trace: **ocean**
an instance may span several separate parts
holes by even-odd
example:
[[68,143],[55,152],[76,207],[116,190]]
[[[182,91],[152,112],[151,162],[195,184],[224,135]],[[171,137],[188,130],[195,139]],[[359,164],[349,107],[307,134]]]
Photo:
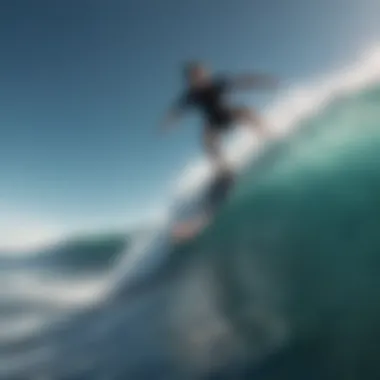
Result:
[[325,103],[318,111],[299,118],[291,132],[267,144],[261,152],[244,167],[231,196],[212,225],[193,241],[176,247],[167,238],[168,226],[142,234],[116,234],[69,240],[32,256],[15,258],[3,255],[0,260],[0,378],[6,380],[50,379],[54,380],[183,379],[345,379],[380,379],[380,301],[380,84],[368,82],[365,86],[349,89]]

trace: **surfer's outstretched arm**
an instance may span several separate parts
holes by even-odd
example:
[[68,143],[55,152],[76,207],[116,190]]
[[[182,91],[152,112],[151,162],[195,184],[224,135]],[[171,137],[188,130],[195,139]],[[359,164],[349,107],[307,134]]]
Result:
[[189,95],[186,93],[180,96],[171,106],[167,112],[161,124],[160,129],[162,131],[166,131],[173,128],[180,120],[189,107],[190,103]]
[[265,74],[242,74],[234,76],[231,80],[231,88],[241,90],[258,89],[276,89],[278,86],[278,79],[272,76]]

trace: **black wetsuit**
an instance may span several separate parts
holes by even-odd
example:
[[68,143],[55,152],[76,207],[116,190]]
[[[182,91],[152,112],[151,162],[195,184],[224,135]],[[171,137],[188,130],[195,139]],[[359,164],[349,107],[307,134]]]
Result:
[[200,110],[204,117],[207,123],[207,128],[220,130],[227,128],[233,123],[233,113],[231,107],[225,102],[225,96],[230,87],[230,83],[226,78],[220,77],[212,80],[211,83],[201,88],[190,88],[182,95],[176,105],[176,109],[183,110],[193,107]]

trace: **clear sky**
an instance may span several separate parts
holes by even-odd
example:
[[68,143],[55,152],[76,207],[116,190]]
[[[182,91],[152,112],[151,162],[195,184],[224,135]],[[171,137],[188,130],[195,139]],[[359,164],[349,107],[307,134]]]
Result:
[[189,159],[199,154],[199,126],[195,117],[189,117],[178,132],[165,138],[158,136],[154,129],[165,108],[176,95],[181,85],[180,64],[187,59],[202,59],[217,71],[243,71],[258,70],[273,73],[289,81],[301,81],[350,61],[357,53],[380,40],[380,4],[378,0],[324,0],[316,1],[294,0],[79,0],[54,1],[48,0],[2,0],[0,6],[0,230],[12,219],[15,229],[21,223],[41,223],[68,227],[95,224],[110,224],[138,220],[149,214],[166,196],[169,184]]

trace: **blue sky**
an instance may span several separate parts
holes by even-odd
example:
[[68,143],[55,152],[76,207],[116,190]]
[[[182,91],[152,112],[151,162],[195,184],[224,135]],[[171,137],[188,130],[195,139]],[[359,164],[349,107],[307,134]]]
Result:
[[[200,127],[195,116],[190,116],[176,133],[164,138],[157,136],[155,128],[166,107],[181,87],[180,64],[187,59],[201,58],[217,71],[265,71],[276,74],[286,81],[302,81],[347,63],[359,52],[378,41],[380,36],[380,6],[378,0],[323,0],[311,2],[300,0],[188,0],[130,0],[126,1],[72,0],[57,2],[46,0],[5,0],[0,3],[0,204],[3,221],[14,214],[20,220],[24,214],[64,226],[75,226],[101,220],[111,225],[113,221],[133,221],[149,214],[150,209],[165,199],[169,185],[189,159],[201,153],[198,138]],[[251,99],[261,105],[265,99],[256,96]]]

